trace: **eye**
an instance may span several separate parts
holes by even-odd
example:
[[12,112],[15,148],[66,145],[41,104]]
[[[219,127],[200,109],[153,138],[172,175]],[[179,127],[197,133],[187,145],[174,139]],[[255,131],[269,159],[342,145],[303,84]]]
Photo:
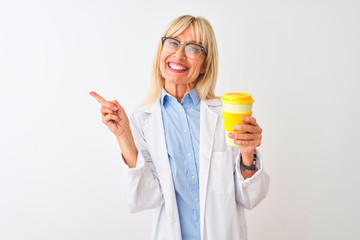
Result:
[[188,45],[187,47],[187,51],[194,52],[192,53],[197,53],[201,51],[200,47],[199,47],[195,45]]
[[179,44],[175,41],[170,39],[167,39],[166,42],[168,46],[173,47],[177,47],[178,45]]

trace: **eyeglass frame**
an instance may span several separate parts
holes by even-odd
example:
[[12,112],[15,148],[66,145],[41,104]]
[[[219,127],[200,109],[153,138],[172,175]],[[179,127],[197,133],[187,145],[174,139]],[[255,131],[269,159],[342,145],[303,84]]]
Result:
[[[185,48],[188,45],[195,45],[199,47],[200,47],[201,51],[205,52],[206,56],[208,54],[206,49],[204,49],[206,48],[198,44],[194,43],[184,43],[180,41],[177,39],[170,37],[163,37],[161,38],[162,42],[163,47],[164,46],[164,42],[168,39],[170,39],[174,40],[179,43],[179,48],[177,50],[180,48],[180,45],[184,45]],[[200,54],[199,55],[200,57]]]

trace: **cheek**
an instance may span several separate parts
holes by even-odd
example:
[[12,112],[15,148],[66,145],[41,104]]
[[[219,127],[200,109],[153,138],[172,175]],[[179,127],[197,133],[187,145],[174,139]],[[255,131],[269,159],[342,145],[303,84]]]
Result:
[[162,52],[160,56],[160,61],[159,59],[160,63],[160,71],[163,72],[165,70],[166,60],[168,56],[169,55]]
[[203,73],[203,64],[201,63],[197,63],[194,69],[197,69],[195,70],[197,74],[199,74]]
[[197,71],[199,74],[203,74],[205,72],[204,63],[205,59],[204,58],[202,59],[196,63],[196,67]]
[[161,56],[160,59],[160,71],[162,74],[165,69],[165,62],[163,56]]

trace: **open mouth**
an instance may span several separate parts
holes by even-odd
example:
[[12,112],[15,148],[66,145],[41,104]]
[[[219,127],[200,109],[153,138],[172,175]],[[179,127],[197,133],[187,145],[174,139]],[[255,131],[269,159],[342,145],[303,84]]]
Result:
[[188,68],[182,65],[176,64],[172,62],[168,62],[168,67],[173,70],[182,72],[188,70]]

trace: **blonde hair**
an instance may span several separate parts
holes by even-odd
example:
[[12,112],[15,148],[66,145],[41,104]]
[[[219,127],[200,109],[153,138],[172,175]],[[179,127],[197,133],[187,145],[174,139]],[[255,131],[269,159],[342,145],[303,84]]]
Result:
[[[217,45],[214,33],[210,23],[204,17],[196,17],[189,15],[183,15],[173,20],[166,28],[162,36],[163,37],[175,37],[181,34],[189,26],[194,27],[197,42],[201,41],[207,52],[203,65],[205,70],[204,74],[200,74],[196,81],[196,88],[201,99],[206,100],[216,98],[214,91],[216,83],[218,70],[218,58]],[[165,80],[160,71],[160,57],[163,45],[161,39],[159,39],[157,49],[153,61],[152,67],[151,84],[149,93],[143,104],[151,103],[159,100]]]

